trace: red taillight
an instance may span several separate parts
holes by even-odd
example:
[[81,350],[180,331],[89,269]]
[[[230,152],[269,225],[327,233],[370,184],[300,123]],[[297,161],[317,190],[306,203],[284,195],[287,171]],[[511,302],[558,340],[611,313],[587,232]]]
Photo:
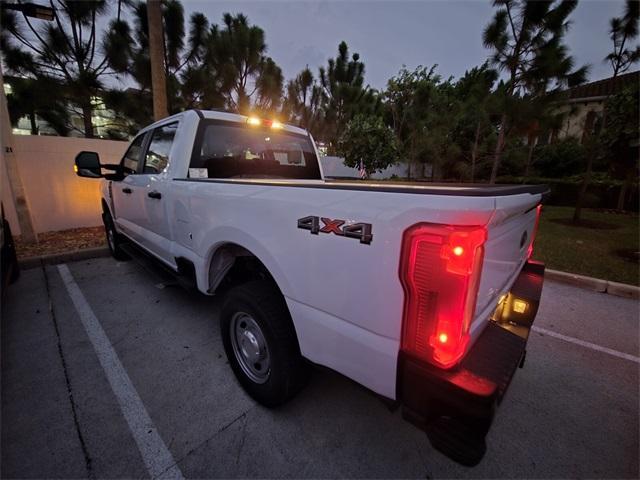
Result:
[[402,339],[403,350],[440,367],[448,368],[456,364],[464,354],[469,340],[469,327],[474,315],[486,239],[486,229],[479,227],[453,227],[430,224],[418,224],[404,232],[400,271],[400,276],[405,292],[405,300]]
[[531,241],[528,248],[527,254],[527,258],[531,258],[533,254],[535,238],[536,237],[540,219],[542,207],[540,203],[536,208],[536,217],[534,227],[532,232]]

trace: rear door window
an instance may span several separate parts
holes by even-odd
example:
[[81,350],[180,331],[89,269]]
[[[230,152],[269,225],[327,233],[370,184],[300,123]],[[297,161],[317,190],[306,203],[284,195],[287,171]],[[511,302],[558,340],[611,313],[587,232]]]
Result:
[[169,156],[178,127],[178,121],[156,128],[153,132],[145,158],[143,173],[148,174],[158,174],[163,172],[169,164]]
[[190,177],[201,178],[277,178],[300,179],[321,179],[318,162],[310,137],[306,135],[245,125],[241,123],[210,121],[204,121],[198,136],[192,157],[189,172]]
[[142,150],[146,136],[146,133],[144,133],[135,138],[127,150],[121,162],[123,169],[123,173],[126,175],[134,174],[137,173],[139,163]]

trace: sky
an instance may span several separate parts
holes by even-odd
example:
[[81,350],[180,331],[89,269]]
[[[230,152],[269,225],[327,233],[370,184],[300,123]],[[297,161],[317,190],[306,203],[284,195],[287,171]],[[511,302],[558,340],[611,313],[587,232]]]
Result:
[[[358,52],[365,64],[365,81],[375,88],[383,89],[390,77],[394,75],[405,65],[411,69],[421,65],[425,66],[438,65],[437,71],[445,78],[452,76],[458,78],[468,69],[483,63],[490,53],[481,45],[482,30],[491,19],[494,10],[489,0],[415,0],[411,1],[349,0],[260,0],[208,0],[182,0],[187,15],[197,11],[204,13],[210,21],[220,24],[224,12],[247,14],[250,22],[261,27],[265,32],[268,53],[282,69],[285,79],[291,79],[308,64],[316,76],[318,67],[337,55],[339,41],[346,41],[351,52]],[[578,65],[591,64],[590,81],[611,76],[610,67],[602,61],[611,48],[608,36],[609,18],[622,15],[624,0],[581,0],[571,17],[572,25],[565,40]]]

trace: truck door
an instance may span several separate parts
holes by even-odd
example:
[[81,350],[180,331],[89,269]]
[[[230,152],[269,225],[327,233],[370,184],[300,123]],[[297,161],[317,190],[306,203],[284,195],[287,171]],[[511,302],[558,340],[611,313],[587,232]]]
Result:
[[141,233],[140,225],[143,215],[143,211],[142,194],[139,175],[142,154],[148,137],[148,133],[144,133],[135,138],[127,150],[121,161],[121,165],[124,176],[123,180],[112,182],[112,193],[114,205],[114,209],[113,214],[116,225],[121,232],[133,239],[139,242],[141,239],[140,231]]
[[144,205],[144,217],[141,222],[143,241],[145,247],[170,265],[175,266],[175,262],[171,250],[172,237],[168,213],[168,198],[169,192],[166,186],[166,173],[171,161],[171,151],[179,124],[178,120],[158,127],[153,130],[144,158],[144,163],[140,177],[142,187],[141,191],[142,201]]

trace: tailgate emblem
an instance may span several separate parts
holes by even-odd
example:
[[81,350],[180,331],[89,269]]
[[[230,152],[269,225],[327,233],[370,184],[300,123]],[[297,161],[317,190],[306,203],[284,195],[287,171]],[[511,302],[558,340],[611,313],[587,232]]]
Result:
[[[327,233],[328,234],[332,233],[339,236],[343,236],[349,238],[359,239],[360,243],[365,244],[370,244],[372,240],[372,225],[368,223],[356,223],[344,225],[345,220],[314,216],[307,216],[297,220],[297,225],[299,229],[309,230],[311,234]],[[322,221],[323,227],[319,226]]]

